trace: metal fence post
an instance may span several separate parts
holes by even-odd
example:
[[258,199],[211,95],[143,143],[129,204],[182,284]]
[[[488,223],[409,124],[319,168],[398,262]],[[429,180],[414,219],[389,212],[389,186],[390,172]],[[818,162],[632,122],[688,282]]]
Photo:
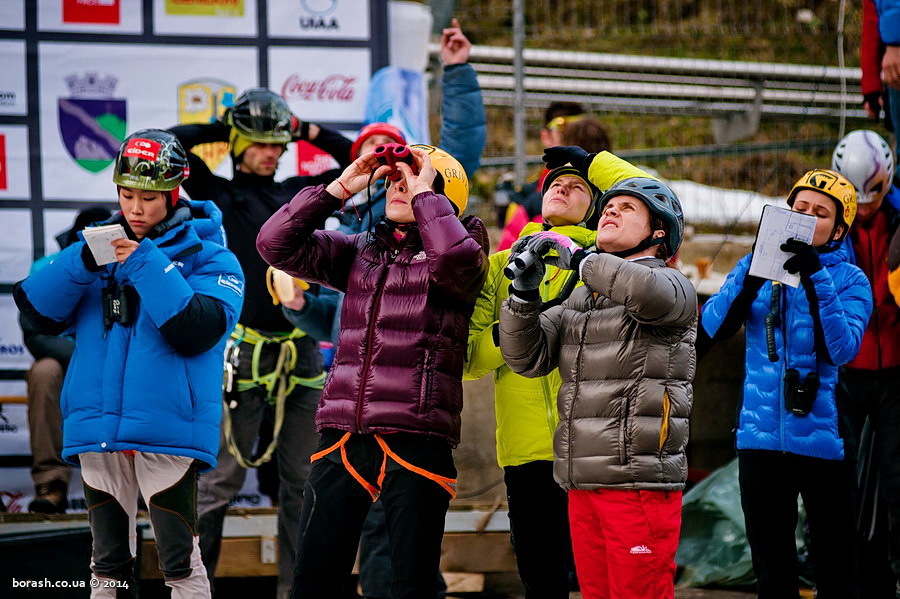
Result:
[[524,0],[513,0],[513,29],[514,57],[513,61],[515,85],[514,122],[515,157],[515,185],[521,187],[525,182],[525,164],[526,150],[525,127],[524,76],[524,45],[525,33],[524,10]]

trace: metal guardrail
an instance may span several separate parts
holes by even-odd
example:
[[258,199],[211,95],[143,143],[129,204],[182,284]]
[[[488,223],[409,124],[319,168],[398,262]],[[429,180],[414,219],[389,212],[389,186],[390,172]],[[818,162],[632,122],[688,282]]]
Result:
[[[717,117],[757,111],[762,118],[838,118],[865,119],[865,113],[859,106],[858,88],[861,72],[858,68],[725,60],[693,59],[550,50],[526,49],[524,53],[525,107],[543,108],[551,101],[563,99],[585,103],[594,109],[629,113],[678,114]],[[515,106],[514,93],[513,48],[473,45],[469,60],[477,72],[486,106]],[[440,48],[432,43],[429,50],[435,54]]]
[[[838,139],[824,139],[728,144],[712,144],[693,146],[619,150],[615,152],[617,156],[632,162],[653,161],[675,158],[706,156],[746,155],[770,152],[826,150],[830,152],[838,144]],[[513,165],[513,156],[495,156],[493,157],[483,157],[480,164],[482,168],[507,168]],[[531,166],[542,164],[541,155],[531,155],[526,157],[526,163]]]

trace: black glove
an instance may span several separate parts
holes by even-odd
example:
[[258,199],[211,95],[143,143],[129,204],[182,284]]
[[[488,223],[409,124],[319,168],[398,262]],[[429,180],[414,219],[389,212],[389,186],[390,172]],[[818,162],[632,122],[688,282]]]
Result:
[[811,245],[794,238],[793,237],[779,247],[782,251],[796,254],[786,260],[783,266],[789,273],[794,274],[799,273],[801,277],[808,277],[822,269],[822,265],[817,250]]
[[880,121],[883,108],[881,104],[882,91],[875,91],[864,94],[862,104],[864,108],[868,108],[876,115],[874,119],[876,121]]
[[225,108],[222,114],[217,120],[221,123],[231,128],[231,114],[233,109],[232,105]]
[[94,272],[100,272],[103,268],[97,264],[92,252],[91,251],[89,246],[85,243],[81,251],[81,258],[85,266],[89,271]]
[[890,271],[893,271],[900,267],[900,228],[895,233],[890,244],[888,254],[888,266]]
[[587,181],[589,167],[596,154],[591,154],[577,146],[555,146],[544,149],[544,154],[542,160],[547,164],[547,168],[551,169],[568,164],[579,170]]
[[293,114],[291,117],[291,129],[292,139],[296,141],[299,140],[308,140],[310,127],[309,123],[300,119]]

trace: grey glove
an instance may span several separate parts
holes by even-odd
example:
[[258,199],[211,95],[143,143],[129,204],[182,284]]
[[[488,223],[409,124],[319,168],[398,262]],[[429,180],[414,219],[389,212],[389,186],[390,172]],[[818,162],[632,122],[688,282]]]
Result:
[[[510,294],[524,301],[533,301],[540,298],[539,287],[544,277],[545,271],[545,267],[542,261],[539,259],[531,263],[514,278],[510,286]],[[509,262],[511,265],[518,256],[518,253],[510,252]]]

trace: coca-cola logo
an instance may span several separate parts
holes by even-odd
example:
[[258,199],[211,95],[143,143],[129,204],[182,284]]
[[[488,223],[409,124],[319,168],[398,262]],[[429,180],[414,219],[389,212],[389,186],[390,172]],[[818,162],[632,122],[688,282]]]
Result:
[[353,100],[355,92],[355,83],[357,78],[338,74],[329,75],[321,79],[303,79],[300,75],[292,74],[283,84],[281,94],[285,100],[324,101],[331,102],[349,102]]
[[153,161],[156,160],[159,151],[162,146],[158,143],[150,140],[138,138],[129,141],[123,153],[124,157],[135,157]]

